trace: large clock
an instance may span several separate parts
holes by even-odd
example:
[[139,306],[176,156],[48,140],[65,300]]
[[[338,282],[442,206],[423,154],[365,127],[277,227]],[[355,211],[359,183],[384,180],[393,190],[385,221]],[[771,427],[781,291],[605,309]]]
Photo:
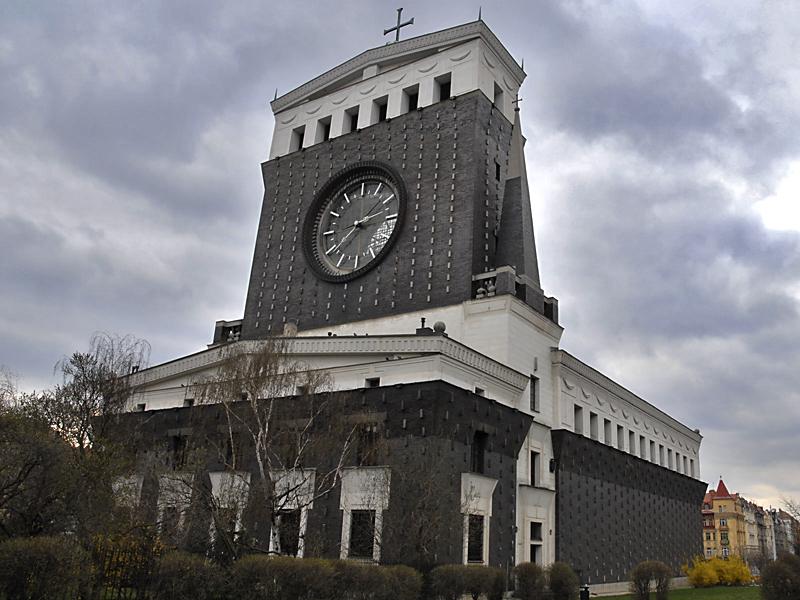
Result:
[[400,232],[406,208],[406,193],[401,179],[391,167],[380,162],[370,161],[356,164],[343,170],[324,185],[316,196],[306,218],[304,229],[304,250],[311,266],[323,280],[338,282],[349,281],[363,274],[378,264],[389,251]]

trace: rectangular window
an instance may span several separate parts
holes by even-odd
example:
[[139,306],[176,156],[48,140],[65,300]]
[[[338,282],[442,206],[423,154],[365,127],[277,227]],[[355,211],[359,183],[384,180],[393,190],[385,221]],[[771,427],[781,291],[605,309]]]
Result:
[[294,152],[299,150],[303,147],[303,143],[305,132],[305,126],[301,126],[292,130],[290,141],[289,152]]
[[403,90],[402,106],[401,107],[403,113],[414,111],[418,108],[419,89],[419,85],[415,85]]
[[468,515],[468,522],[467,551],[467,559],[468,563],[484,563],[484,515]]
[[598,434],[599,436],[598,427],[598,416],[596,413],[590,412],[590,437],[594,440],[598,440]]
[[617,429],[617,448],[622,451],[626,450],[625,449],[624,431],[624,427],[618,424]]
[[668,463],[668,467],[669,469],[673,469],[674,468],[673,461],[673,453],[672,449],[668,449],[667,452]]
[[540,412],[539,386],[539,379],[533,375],[530,375],[530,410],[534,412]]
[[730,551],[728,547],[723,547],[722,552],[723,557],[727,559],[729,557]]
[[482,388],[476,386],[474,389],[474,393],[479,396],[485,396],[485,390]]
[[542,558],[542,546],[543,542],[542,533],[542,523],[536,522],[530,522],[530,536],[529,561],[541,565],[543,561]]
[[574,433],[581,435],[583,434],[583,409],[578,405],[574,405]]
[[194,406],[194,402],[195,402],[193,398],[185,398],[183,402],[183,407],[190,407]]
[[685,455],[682,457],[683,463],[683,473],[685,474],[689,474],[688,469],[688,460],[686,456]]
[[356,460],[358,465],[363,466],[373,466],[377,464],[378,452],[379,445],[378,443],[379,437],[377,424],[361,424],[358,428],[356,438]]
[[299,547],[300,525],[301,512],[298,508],[293,510],[282,510],[278,512],[276,525],[278,529],[279,550],[282,555],[291,556],[297,556]]
[[435,101],[442,101],[451,97],[451,75],[450,73],[440,76],[435,79]]
[[146,408],[146,403],[138,403],[136,406],[136,411],[139,412],[144,412]]
[[344,126],[347,130],[342,133],[348,133],[352,132],[357,131],[358,127],[359,111],[359,106],[356,106],[345,111]]
[[530,455],[530,481],[531,485],[536,486],[540,486],[540,453],[531,450]]
[[187,436],[176,435],[170,438],[169,447],[170,445],[170,464],[173,469],[182,469],[186,464],[188,440]]
[[657,458],[656,451],[656,444],[654,441],[650,441],[650,459],[652,462],[656,462]]
[[348,556],[350,558],[373,559],[375,535],[375,510],[351,510],[350,537],[350,542]]
[[646,452],[647,450],[646,445],[646,441],[645,437],[640,435],[639,440],[639,447],[640,455],[639,453],[640,458],[645,459],[646,459]]
[[676,471],[680,473],[681,471],[681,454],[676,452],[675,456],[676,464],[676,468],[675,466]]
[[309,390],[308,386],[306,385],[297,385],[296,388],[295,395],[302,396],[307,395]]
[[608,419],[604,419],[604,442],[608,445],[613,445],[612,432],[612,422]]
[[483,474],[485,470],[485,456],[488,443],[488,436],[487,432],[477,431],[474,434],[472,448],[472,472]]
[[495,160],[495,179],[496,181],[500,181],[501,177],[501,167],[499,162]]
[[696,477],[695,468],[695,464],[693,459],[690,459],[690,473],[691,477]]
[[387,117],[388,101],[388,97],[384,96],[373,101],[373,123],[379,123],[385,121]]
[[331,117],[329,116],[318,120],[317,125],[317,129],[315,133],[315,143],[319,143],[330,140],[331,122]]
[[665,454],[664,450],[665,450],[663,445],[659,445],[659,464],[664,467]]
[[496,83],[494,83],[494,87],[493,96],[494,94],[493,102],[494,106],[501,110],[503,109],[503,104],[504,94],[502,88]]
[[371,378],[366,378],[365,381],[365,387],[368,388],[375,388],[380,387],[380,381],[381,381],[379,377],[375,377]]

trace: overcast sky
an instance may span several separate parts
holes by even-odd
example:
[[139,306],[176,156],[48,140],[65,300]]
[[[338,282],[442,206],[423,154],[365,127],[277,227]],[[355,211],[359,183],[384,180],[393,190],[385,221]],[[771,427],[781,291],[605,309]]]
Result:
[[[560,300],[563,347],[703,434],[702,477],[713,484],[721,474],[730,488],[769,505],[784,495],[800,498],[800,4],[792,0],[665,2],[458,1],[435,3],[407,0],[403,16],[417,19],[406,38],[476,19],[480,2],[484,20],[528,71],[521,105],[543,287]],[[364,50],[384,43],[383,28],[394,24],[396,3],[369,1],[299,1],[37,2],[6,0],[0,6],[0,364],[17,372],[23,389],[53,385],[52,365],[63,355],[86,347],[93,331],[128,333],[150,340],[153,364],[201,349],[212,337],[214,320],[241,318],[263,190],[259,164],[266,159],[273,122],[267,101]]]

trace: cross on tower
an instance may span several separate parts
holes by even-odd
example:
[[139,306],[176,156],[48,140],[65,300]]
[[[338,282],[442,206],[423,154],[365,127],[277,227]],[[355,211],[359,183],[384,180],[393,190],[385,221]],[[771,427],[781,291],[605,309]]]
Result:
[[512,101],[512,103],[515,107],[515,111],[519,111],[519,103],[524,99],[520,97],[518,93],[516,93],[515,97]]
[[397,24],[390,28],[384,30],[384,35],[386,35],[393,31],[397,32],[396,33],[395,42],[398,42],[400,39],[400,31],[402,27],[414,24],[414,17],[404,23],[401,23],[401,14],[403,10],[403,7],[397,9]]

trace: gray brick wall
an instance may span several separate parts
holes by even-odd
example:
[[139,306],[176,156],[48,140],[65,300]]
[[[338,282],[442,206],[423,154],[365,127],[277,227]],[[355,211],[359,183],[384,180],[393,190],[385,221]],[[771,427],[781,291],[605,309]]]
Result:
[[[242,339],[255,339],[282,332],[284,322],[293,321],[302,329],[372,318],[402,312],[458,303],[472,297],[471,275],[494,268],[497,227],[508,159],[511,125],[480,92],[472,92],[395,118],[262,164],[265,191],[242,327]],[[307,264],[302,249],[302,223],[317,191],[341,169],[365,159],[387,163],[400,173],[408,193],[408,208],[405,223],[395,245],[380,265],[350,283],[330,283],[319,280]],[[495,178],[495,160],[501,166],[500,180]]]
[[556,560],[564,561],[580,572],[584,581],[594,584],[626,580],[631,569],[642,560],[660,560],[672,568],[675,575],[680,575],[680,567],[692,557],[702,554],[702,529],[701,506],[707,484],[661,467],[601,443],[565,430],[554,430],[552,434],[556,464]]

